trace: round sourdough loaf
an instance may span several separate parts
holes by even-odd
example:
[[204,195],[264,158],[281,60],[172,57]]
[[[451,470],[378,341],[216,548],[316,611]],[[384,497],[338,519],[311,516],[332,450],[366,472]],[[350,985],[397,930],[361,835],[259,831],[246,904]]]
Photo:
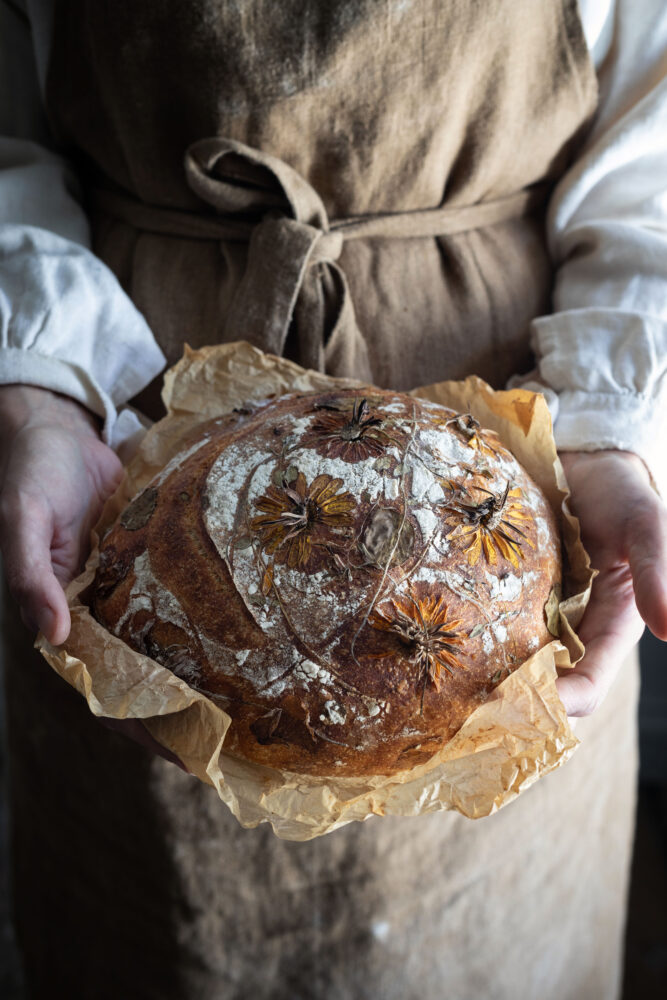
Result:
[[221,706],[233,718],[224,749],[247,760],[310,775],[389,775],[421,764],[450,739],[493,689],[531,654],[551,640],[544,609],[557,593],[561,574],[560,542],[553,515],[542,493],[492,432],[483,430],[471,416],[402,394],[370,388],[285,396],[201,425],[178,456],[133,500],[101,542],[99,567],[87,599],[97,620],[134,649],[154,659]]

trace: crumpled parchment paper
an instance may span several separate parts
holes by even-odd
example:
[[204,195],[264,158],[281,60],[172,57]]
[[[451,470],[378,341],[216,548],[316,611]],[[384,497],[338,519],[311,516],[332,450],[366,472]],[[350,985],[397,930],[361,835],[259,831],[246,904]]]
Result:
[[80,597],[97,569],[99,538],[127,504],[180,449],[182,441],[197,424],[253,401],[294,391],[326,390],[336,385],[355,385],[351,379],[335,379],[300,367],[241,342],[193,351],[186,347],[183,359],[166,373],[163,395],[168,415],[146,433],[119,489],[106,505],[93,534],[94,546],[83,573],[66,589],[73,625],[65,645],[53,648],[41,634],[35,643],[55,671],[83,695],[94,715],[116,718],[139,718],[159,742],[179,757],[196,777],[211,785],[245,828],[269,821],[278,837],[304,841],[374,814],[409,816],[452,808],[473,819],[501,808],[543,775],[564,763],[578,745],[555,687],[556,673],[572,666],[584,651],[574,632],[588,601],[593,574],[579,538],[578,524],[566,509],[566,485],[551,432],[550,414],[543,397],[524,390],[495,391],[474,375],[462,382],[445,382],[418,389],[412,393],[475,416],[483,426],[494,430],[544,491],[559,519],[563,533],[565,562],[564,598],[559,605],[560,636],[514,671],[468,719],[453,739],[426,763],[398,775],[367,778],[317,778],[277,770],[238,760],[224,751],[224,739],[231,720],[224,711],[159,664],[129,648],[97,623]]

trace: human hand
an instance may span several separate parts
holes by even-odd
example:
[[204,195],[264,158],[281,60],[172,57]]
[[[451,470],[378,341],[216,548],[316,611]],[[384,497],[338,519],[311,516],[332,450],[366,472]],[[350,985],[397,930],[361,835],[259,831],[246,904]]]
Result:
[[[34,630],[40,629],[51,644],[60,645],[67,639],[71,622],[64,588],[82,568],[89,551],[90,530],[100,514],[105,501],[122,479],[122,466],[115,453],[100,440],[94,416],[75,401],[37,387],[17,385],[0,386],[0,547],[9,588],[18,605],[25,624]],[[149,750],[185,768],[177,758],[155,741],[138,719],[115,720],[103,719],[101,723],[131,738]]]
[[70,616],[63,589],[78,573],[88,553],[90,529],[99,515],[104,502],[117,486],[122,476],[122,466],[115,453],[100,440],[94,416],[74,401],[38,387],[15,385],[0,386],[0,547],[10,591],[18,604],[24,621],[31,628],[40,629],[51,643],[58,645],[66,640],[70,627]]
[[640,638],[645,623],[658,638],[667,640],[667,509],[650,485],[649,475],[642,461],[630,452],[608,450],[593,452],[565,452],[560,455],[572,493],[571,507],[581,524],[583,542],[598,573],[593,585],[591,599],[577,632],[586,648],[585,655],[575,668],[557,680],[557,688],[569,716],[585,716],[594,712],[606,695],[625,657]]

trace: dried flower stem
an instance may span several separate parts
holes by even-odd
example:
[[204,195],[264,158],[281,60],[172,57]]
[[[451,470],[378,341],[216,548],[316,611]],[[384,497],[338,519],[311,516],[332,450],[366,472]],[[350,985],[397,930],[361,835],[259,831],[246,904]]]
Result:
[[403,491],[403,508],[401,521],[396,532],[395,540],[386,562],[380,583],[365,614],[361,624],[352,639],[350,650],[353,659],[356,665],[360,665],[355,653],[356,642],[362,631],[366,626],[384,586],[393,558],[398,546],[407,515],[407,497],[404,490],[405,482],[405,461],[409,453],[417,432],[416,407],[413,403],[413,429],[402,456],[401,464],[402,468],[400,479],[400,486]]

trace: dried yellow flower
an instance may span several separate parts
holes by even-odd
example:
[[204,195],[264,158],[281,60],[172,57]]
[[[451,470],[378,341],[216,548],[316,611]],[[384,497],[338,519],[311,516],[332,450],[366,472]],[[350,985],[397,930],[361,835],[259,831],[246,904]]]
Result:
[[343,484],[342,479],[323,474],[316,477],[308,487],[303,472],[299,472],[293,482],[283,481],[280,487],[271,485],[263,496],[255,501],[255,506],[264,513],[252,519],[249,528],[259,534],[262,546],[266,553],[275,554],[275,561],[285,563],[291,568],[304,568],[308,562],[314,546],[325,546],[332,541],[332,529],[351,526],[352,522],[351,513],[357,504],[350,492],[338,492]]
[[[467,634],[459,630],[463,623],[461,619],[449,619],[448,607],[442,595],[430,594],[421,599],[410,593],[404,596],[400,595],[390,598],[387,603],[376,609],[369,619],[369,623],[375,628],[392,633],[402,645],[408,647],[407,658],[416,663],[425,682],[429,678],[439,691],[442,670],[452,675],[455,668],[465,669],[456,655]],[[397,650],[393,649],[379,655],[386,656],[395,655]]]
[[491,565],[496,565],[499,555],[518,569],[520,559],[524,558],[522,548],[524,544],[534,548],[534,543],[528,536],[526,530],[533,520],[518,500],[522,491],[517,488],[511,489],[508,484],[502,496],[496,496],[484,488],[476,487],[479,492],[487,494],[487,498],[478,503],[470,503],[457,500],[449,504],[456,524],[446,537],[464,542],[468,564],[475,567],[483,551],[486,561]]

